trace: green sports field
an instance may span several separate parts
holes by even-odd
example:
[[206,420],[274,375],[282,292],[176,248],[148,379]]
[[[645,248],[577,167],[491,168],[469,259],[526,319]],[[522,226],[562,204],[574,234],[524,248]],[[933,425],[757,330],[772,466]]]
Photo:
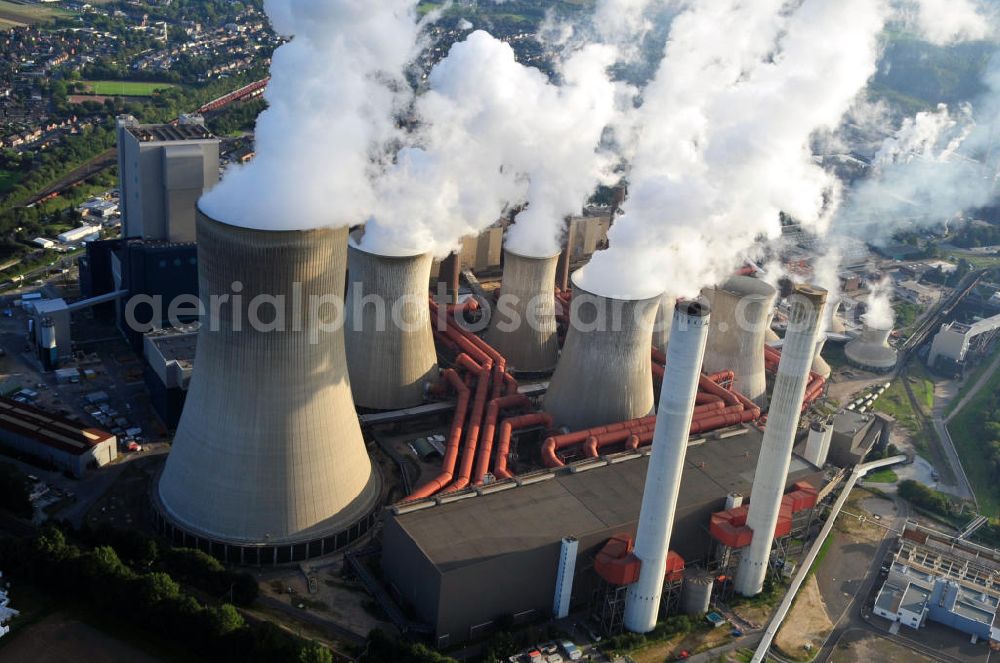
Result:
[[104,96],[150,96],[160,90],[168,89],[175,86],[169,83],[132,81],[84,81],[88,91],[93,94]]

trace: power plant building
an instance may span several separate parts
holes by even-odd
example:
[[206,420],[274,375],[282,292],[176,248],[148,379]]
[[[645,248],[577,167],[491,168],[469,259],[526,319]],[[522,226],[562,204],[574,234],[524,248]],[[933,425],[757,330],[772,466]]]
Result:
[[[551,615],[564,536],[578,539],[578,553],[571,595],[573,610],[589,605],[598,580],[593,568],[593,558],[609,538],[623,532],[635,536],[649,458],[648,449],[519,477],[519,483],[509,482],[483,487],[475,493],[403,505],[387,510],[384,519],[382,564],[386,581],[415,612],[419,620],[431,626],[436,646],[445,647],[484,635],[511,618],[517,623]],[[727,493],[750,494],[762,434],[755,428],[745,428],[738,434],[715,440],[692,441],[687,451],[670,548],[691,562],[705,559],[710,546],[707,529],[711,514],[725,506]],[[823,472],[794,455],[786,485],[805,480],[820,487]]]
[[[197,355],[186,404],[155,495],[161,528],[176,542],[206,551],[224,560],[260,565],[293,562],[335,551],[365,533],[376,519],[375,509],[381,497],[381,481],[368,456],[350,393],[342,325],[335,324],[338,307],[330,305],[311,312],[309,306],[296,306],[291,291],[301,284],[301,302],[319,301],[321,296],[345,291],[347,228],[265,232],[229,225],[198,214],[200,292],[207,298],[231,293],[232,284],[240,281],[242,299],[232,297],[204,320],[199,331]],[[271,311],[251,310],[259,294],[284,297],[270,305]]]
[[131,116],[123,115],[117,121],[120,200],[123,220],[122,237],[173,242],[195,242],[195,215],[197,202],[203,193],[216,184],[219,178],[219,140],[200,123],[184,120],[176,124],[142,125]]

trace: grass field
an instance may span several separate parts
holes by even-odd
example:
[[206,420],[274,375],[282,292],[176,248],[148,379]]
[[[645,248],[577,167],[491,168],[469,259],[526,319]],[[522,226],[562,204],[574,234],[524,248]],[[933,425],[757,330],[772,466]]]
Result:
[[968,403],[948,424],[949,431],[977,499],[981,514],[995,519],[1000,513],[1000,494],[992,470],[991,464],[980,460],[989,457],[985,445],[989,445],[991,438],[984,435],[983,427],[985,411],[993,395],[1000,389],[1000,370],[993,373],[984,385]]
[[18,183],[21,178],[21,174],[16,172],[0,169],[0,198],[4,195]]
[[15,0],[0,0],[0,28],[50,22],[59,17],[72,15],[68,11],[54,6],[23,2]]
[[[891,385],[875,403],[874,409],[893,417],[898,425],[909,433],[918,454],[934,463],[930,448],[930,433],[924,426],[919,414],[913,407],[906,392],[902,377],[893,381]],[[913,365],[910,370],[909,381],[919,405],[925,415],[930,415],[933,405],[934,385],[920,366]]]
[[874,483],[889,484],[898,482],[898,477],[894,471],[888,468],[884,468],[879,471],[867,474],[864,478],[865,481]]
[[96,95],[109,96],[150,96],[160,90],[168,89],[175,86],[168,83],[133,81],[84,81],[88,91]]
[[948,416],[952,414],[958,405],[967,394],[969,390],[973,388],[982,375],[983,371],[987,370],[993,361],[1000,352],[1000,344],[997,345],[989,354],[976,362],[976,366],[971,370],[967,371],[959,391],[957,395],[950,401],[944,415]]

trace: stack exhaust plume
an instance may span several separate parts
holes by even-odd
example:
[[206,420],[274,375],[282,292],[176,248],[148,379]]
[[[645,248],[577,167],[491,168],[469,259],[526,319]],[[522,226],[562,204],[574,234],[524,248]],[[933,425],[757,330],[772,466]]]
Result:
[[767,406],[764,348],[770,318],[777,293],[774,287],[758,279],[747,276],[732,276],[721,285],[707,290],[705,294],[710,300],[713,313],[705,356],[704,371],[711,373],[724,370],[733,370],[735,374],[734,388],[763,409]]
[[555,313],[555,278],[559,253],[544,258],[524,255],[505,247],[503,275],[498,304],[486,336],[487,342],[506,358],[510,367],[517,373],[550,373],[556,366],[559,351]]
[[590,292],[581,286],[582,272],[577,270],[572,277],[574,292],[570,309],[570,322],[561,356],[544,400],[544,409],[551,414],[556,425],[578,430],[645,416],[652,412],[654,403],[650,354],[653,323],[659,303],[659,295],[642,298],[607,297]]
[[845,347],[845,353],[849,362],[858,367],[876,372],[888,372],[894,369],[898,359],[898,352],[887,343],[892,330],[891,326],[883,327],[866,321],[860,336],[848,343]]
[[345,306],[345,341],[350,381],[355,405],[376,410],[394,410],[415,406],[422,402],[427,384],[437,376],[437,360],[428,305],[428,292],[432,259],[429,253],[410,255],[385,255],[372,252],[352,240],[348,248],[348,289]]
[[273,231],[250,229],[215,221],[199,211],[197,222],[200,295],[208,313],[199,330],[197,354],[186,405],[158,487],[158,499],[164,527],[174,537],[232,561],[263,564],[288,562],[329,553],[359,536],[371,526],[380,493],[380,480],[368,457],[351,396],[344,345],[339,296],[344,290],[347,228]]
[[774,532],[778,519],[802,405],[820,329],[820,321],[827,295],[825,290],[811,286],[799,285],[790,298],[791,308],[781,356],[772,396],[772,402],[755,473],[746,523],[753,532],[751,544],[743,553],[736,578],[736,590],[743,596],[754,596],[762,590],[768,568]]
[[647,470],[634,552],[641,561],[639,580],[628,587],[623,624],[628,630],[644,634],[654,628],[658,617],[666,563],[697,391],[701,375],[700,369],[706,345],[710,317],[707,303],[696,301],[679,301],[674,308],[667,354],[666,371],[662,384],[650,459]]

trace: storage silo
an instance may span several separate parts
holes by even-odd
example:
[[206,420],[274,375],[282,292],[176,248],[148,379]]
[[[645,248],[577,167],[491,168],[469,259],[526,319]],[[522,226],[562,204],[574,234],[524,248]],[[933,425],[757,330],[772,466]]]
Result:
[[353,398],[357,406],[375,410],[395,410],[419,405],[423,400],[427,385],[437,377],[437,360],[428,305],[430,272],[432,261],[431,254],[386,255],[372,252],[357,243],[353,236],[348,246],[348,286],[345,304],[345,344]]
[[799,284],[790,298],[791,308],[772,396],[772,403],[755,471],[746,523],[753,533],[750,545],[742,554],[736,580],[736,589],[742,596],[754,596],[761,591],[767,572],[775,529],[777,524],[805,393],[819,332],[820,320],[827,294],[825,290]]
[[543,405],[557,426],[578,430],[650,415],[654,405],[650,351],[654,319],[659,305],[659,295],[643,298],[607,297],[587,291],[580,284],[581,273],[577,271],[572,278],[574,292],[570,309],[570,324],[558,366],[551,379]]
[[717,287],[706,289],[705,294],[710,301],[712,309],[712,320],[705,357],[704,370],[709,373],[725,370],[733,370],[735,374],[734,388],[763,408],[767,406],[764,348],[769,317],[772,311],[777,293],[776,289],[763,281],[747,276],[733,276]]
[[892,330],[891,328],[878,328],[865,322],[861,335],[845,345],[845,354],[850,363],[861,368],[877,372],[889,372],[895,368],[898,358],[898,352],[887,343]]
[[681,598],[681,611],[689,615],[703,615],[709,611],[714,583],[713,576],[703,573],[699,574],[686,576],[684,580]]
[[516,373],[549,373],[556,367],[559,352],[555,308],[555,278],[559,254],[543,257],[527,256],[505,248],[503,274],[499,297],[491,318],[485,340],[506,358],[508,367]]
[[280,231],[254,230],[217,221],[197,212],[199,291],[207,312],[200,327],[194,369],[183,414],[157,490],[162,526],[173,539],[232,561],[264,564],[290,562],[334,551],[360,536],[374,523],[381,482],[368,457],[351,396],[345,353],[339,293],[344,292],[347,228]]

